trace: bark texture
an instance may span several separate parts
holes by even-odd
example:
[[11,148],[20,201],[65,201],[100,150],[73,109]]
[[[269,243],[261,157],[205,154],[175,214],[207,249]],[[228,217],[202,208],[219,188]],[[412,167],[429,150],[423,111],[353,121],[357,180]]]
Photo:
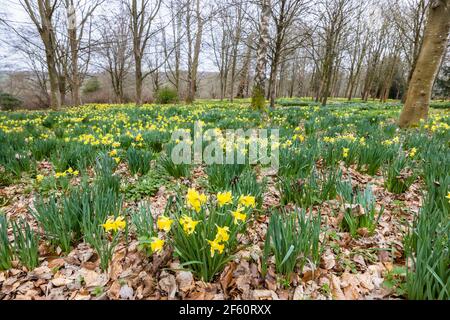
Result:
[[450,29],[450,0],[437,0],[431,2],[431,4],[422,47],[409,85],[408,91],[405,104],[399,120],[399,127],[407,127],[417,125],[421,119],[425,119],[428,117],[429,105],[434,81],[437,75],[448,40]]

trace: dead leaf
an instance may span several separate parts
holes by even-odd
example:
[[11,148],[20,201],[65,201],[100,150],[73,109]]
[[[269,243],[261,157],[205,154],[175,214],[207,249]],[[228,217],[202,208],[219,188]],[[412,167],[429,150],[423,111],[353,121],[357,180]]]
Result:
[[161,290],[165,291],[168,295],[169,299],[174,299],[177,291],[177,286],[175,277],[173,275],[163,271],[161,274],[161,278],[159,282],[159,286]]
[[179,290],[183,292],[186,292],[193,289],[194,287],[194,279],[192,273],[188,271],[179,271],[181,272],[177,272],[176,279],[176,281],[178,285]]
[[134,293],[132,288],[127,285],[123,285],[125,286],[122,286],[119,292],[120,298],[126,300],[132,300],[133,298],[133,293]]
[[253,299],[256,300],[279,300],[278,296],[277,295],[274,291],[270,290],[253,290]]

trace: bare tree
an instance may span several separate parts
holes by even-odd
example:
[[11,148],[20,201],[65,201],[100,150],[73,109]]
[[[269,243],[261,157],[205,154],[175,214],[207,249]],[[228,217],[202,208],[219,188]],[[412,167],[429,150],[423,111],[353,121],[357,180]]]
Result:
[[144,79],[151,74],[154,70],[143,71],[143,64],[145,51],[150,42],[161,29],[156,27],[155,20],[160,10],[162,1],[160,0],[153,1],[147,0],[131,0],[131,4],[127,2],[127,6],[130,14],[130,28],[132,36],[133,49],[135,69],[136,103],[140,107],[143,102],[142,91]]
[[[280,0],[274,2],[271,7],[271,15],[274,25],[274,35],[269,47],[270,49],[270,73],[268,93],[271,108],[275,107],[276,89],[278,70],[280,64],[284,63],[286,58],[301,44],[303,34],[296,25],[300,20],[302,16],[308,8],[307,4],[308,2],[304,0]],[[297,31],[293,27],[297,27]]]
[[107,72],[109,76],[114,95],[114,99],[117,103],[121,103],[125,102],[124,89],[124,84],[129,72],[131,65],[132,50],[131,49],[131,37],[127,14],[122,9],[114,15],[112,20],[110,17],[104,17],[99,21],[101,33],[101,38],[97,50],[100,60],[99,67]]
[[[68,72],[67,78],[69,82],[72,96],[72,103],[75,107],[81,105],[80,90],[81,84],[88,67],[91,51],[91,45],[89,41],[91,38],[91,19],[94,12],[105,0],[89,1],[89,5],[87,6],[79,0],[74,3],[74,0],[65,0],[65,7],[67,14],[67,29],[70,57],[70,69]],[[79,66],[80,54],[85,51],[86,55],[85,60],[86,62],[82,72],[80,72],[80,64]],[[84,45],[82,41],[86,32],[88,32],[88,41]],[[78,21],[78,15],[80,18]]]
[[[203,32],[203,28],[205,20],[202,16],[200,5],[200,0],[187,0],[187,8],[189,8],[186,15],[186,32],[188,44],[188,55],[187,86],[186,103],[191,103],[195,100],[195,96],[197,91],[198,72],[199,60],[201,48]],[[192,29],[193,23],[191,15],[191,11],[195,17],[196,29],[195,35]]]
[[46,61],[48,74],[50,85],[50,106],[55,109],[59,109],[61,106],[61,101],[59,93],[58,95],[59,90],[58,75],[56,67],[56,47],[57,49],[56,38],[53,23],[53,17],[60,1],[57,0],[37,0],[36,2],[28,0],[24,0],[20,2],[28,15],[31,19],[38,31],[45,48]]

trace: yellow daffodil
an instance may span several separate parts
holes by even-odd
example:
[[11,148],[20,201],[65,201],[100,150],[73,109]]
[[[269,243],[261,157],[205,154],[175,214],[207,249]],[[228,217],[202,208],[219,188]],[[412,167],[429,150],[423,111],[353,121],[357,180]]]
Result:
[[65,172],[56,172],[55,174],[55,178],[57,179],[62,177],[66,177],[67,175],[67,173]]
[[246,220],[246,216],[248,216],[244,213],[243,212],[244,208],[240,207],[239,207],[235,210],[237,211],[232,211],[231,213],[234,219],[234,224],[238,224],[239,222],[240,221],[245,222]]
[[450,193],[449,191],[446,197],[449,201],[450,204]]
[[165,242],[165,240],[154,237],[153,237],[150,245],[151,247],[152,252],[156,253],[160,253],[162,250],[164,246]]
[[229,233],[229,228],[228,226],[222,227],[217,226],[217,234],[215,240],[215,241],[219,243],[223,242],[227,242],[228,241],[230,236]]
[[200,212],[201,208],[202,205],[206,203],[207,199],[206,195],[198,193],[195,189],[189,189],[186,198],[188,206],[192,208],[197,212]]
[[198,223],[200,223],[200,221],[196,221],[191,218],[191,217],[184,215],[180,218],[180,223],[183,227],[184,232],[188,235],[190,235],[195,232],[195,229]]
[[110,157],[115,157],[117,154],[118,153],[116,149],[114,149],[110,151],[109,154]]
[[40,183],[44,180],[44,176],[39,174],[39,175],[36,176],[36,180],[39,184]]
[[348,148],[343,148],[343,158],[348,158],[350,149]]
[[412,148],[409,153],[409,157],[413,158],[417,154],[417,150],[416,148]]
[[256,206],[256,202],[255,197],[248,195],[246,196],[241,196],[239,199],[239,204],[246,207],[250,207],[255,208]]
[[222,254],[224,249],[224,245],[219,243],[216,241],[207,240],[210,245],[211,258],[213,258],[215,254],[216,250],[217,251],[220,253],[218,254]]
[[117,230],[122,230],[126,228],[126,223],[124,219],[124,217],[118,217],[115,221],[115,223]]
[[217,194],[217,198],[219,206],[220,207],[225,206],[223,205],[231,204],[233,201],[232,193],[231,192],[228,192],[224,193],[219,193]]
[[162,230],[166,232],[169,232],[174,221],[168,217],[164,216],[159,216],[157,222],[157,226],[159,230]]
[[126,222],[125,222],[123,217],[117,217],[115,220],[111,218],[106,221],[102,226],[105,230],[107,232],[112,231],[117,232],[117,231],[125,229],[126,225]]

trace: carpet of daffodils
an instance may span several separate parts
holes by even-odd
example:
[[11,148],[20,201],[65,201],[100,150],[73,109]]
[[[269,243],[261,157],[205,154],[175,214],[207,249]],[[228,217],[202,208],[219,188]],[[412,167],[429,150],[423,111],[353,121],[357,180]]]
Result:
[[[131,299],[257,299],[305,300],[310,299],[450,299],[450,116],[447,109],[431,111],[430,118],[415,128],[402,131],[395,124],[402,106],[394,103],[387,104],[336,101],[327,107],[284,100],[274,109],[264,114],[251,110],[245,101],[234,103],[206,101],[190,106],[89,105],[57,111],[0,112],[0,300],[26,299],[31,300],[61,299],[80,300]],[[270,147],[279,152],[279,170],[260,164],[175,164],[170,154],[180,141],[171,141],[173,131],[182,130],[193,138],[195,122],[220,134],[227,129],[274,128],[280,131],[280,141]]]

